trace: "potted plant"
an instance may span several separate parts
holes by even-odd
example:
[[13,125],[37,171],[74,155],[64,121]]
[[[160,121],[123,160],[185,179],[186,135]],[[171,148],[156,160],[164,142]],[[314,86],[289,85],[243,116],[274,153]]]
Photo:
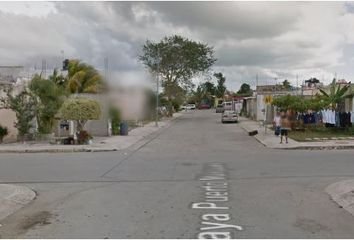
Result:
[[3,139],[7,134],[8,136],[8,129],[7,128],[0,125],[0,145],[3,141]]

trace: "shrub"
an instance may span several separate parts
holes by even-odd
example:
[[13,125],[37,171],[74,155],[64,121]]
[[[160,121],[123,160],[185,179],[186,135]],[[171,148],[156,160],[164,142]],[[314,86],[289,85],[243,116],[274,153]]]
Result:
[[7,134],[8,136],[8,129],[7,128],[0,125],[0,143],[4,142],[3,141],[3,139]]
[[92,137],[87,131],[82,130],[82,131],[79,132],[77,136],[78,137],[77,142],[78,140],[78,144],[87,144],[90,139],[91,141]]
[[178,112],[180,109],[180,103],[177,101],[172,101],[172,104],[175,111]]
[[17,121],[16,121],[14,126],[17,128],[19,137],[20,139],[24,140],[25,135],[28,134],[32,126],[31,122],[36,115],[36,111],[37,101],[33,94],[25,90],[16,95],[13,94],[13,89],[11,88],[5,89],[6,97],[0,98],[0,103],[2,104],[2,108],[9,109],[13,110],[16,114]]
[[121,116],[120,112],[117,108],[113,107],[111,107],[110,110],[110,114],[112,129],[112,134],[115,135],[119,135],[120,125],[121,120]]

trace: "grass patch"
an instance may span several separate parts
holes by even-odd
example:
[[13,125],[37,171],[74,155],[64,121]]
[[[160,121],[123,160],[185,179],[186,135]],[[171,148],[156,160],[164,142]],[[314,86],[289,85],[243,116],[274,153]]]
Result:
[[[315,127],[311,128],[307,128],[303,131],[290,131],[289,133],[289,137],[297,141],[312,141],[307,139],[319,138],[321,139],[323,138],[332,139],[330,138],[350,137],[354,137],[354,127],[340,129],[336,128]],[[319,141],[317,140],[311,140],[314,141]]]

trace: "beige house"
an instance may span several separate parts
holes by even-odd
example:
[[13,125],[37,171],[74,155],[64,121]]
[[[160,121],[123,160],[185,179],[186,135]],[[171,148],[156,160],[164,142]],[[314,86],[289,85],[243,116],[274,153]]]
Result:
[[[23,67],[21,66],[0,66],[0,98],[2,98],[6,96],[4,90],[4,88],[11,86],[15,88],[15,92],[17,91],[16,90],[22,87],[23,86],[16,85],[17,81],[20,76],[21,72],[23,71]],[[4,138],[4,142],[14,142],[17,140],[17,136],[18,132],[14,125],[16,121],[16,113],[11,110],[5,109],[1,109],[0,107],[0,125],[8,128],[8,135]]]
[[147,114],[148,105],[147,89],[140,87],[126,87],[118,86],[110,88],[109,98],[110,104],[116,107],[120,110],[122,119],[125,120],[133,120],[137,122],[144,120]]

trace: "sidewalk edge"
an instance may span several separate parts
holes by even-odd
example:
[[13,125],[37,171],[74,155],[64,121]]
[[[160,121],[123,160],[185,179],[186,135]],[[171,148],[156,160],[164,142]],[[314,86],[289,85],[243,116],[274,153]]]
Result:
[[28,187],[16,185],[8,184],[0,184],[0,216],[0,220],[2,220],[11,215],[33,201],[36,197],[36,193]]

